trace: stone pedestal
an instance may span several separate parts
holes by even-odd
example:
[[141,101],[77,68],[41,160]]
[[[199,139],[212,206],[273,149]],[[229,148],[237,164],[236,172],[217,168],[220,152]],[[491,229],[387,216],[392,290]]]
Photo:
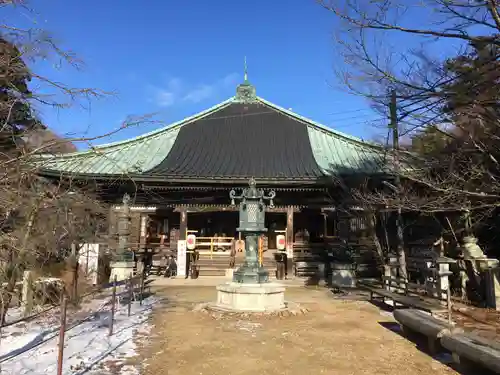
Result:
[[118,262],[112,262],[110,266],[111,266],[111,269],[110,282],[114,282],[114,278],[116,274],[116,277],[117,281],[120,281],[128,279],[133,273],[134,266],[134,262],[125,262],[122,261]]
[[450,270],[450,265],[457,262],[453,259],[445,257],[440,257],[436,260],[436,264],[438,268],[438,272],[439,282],[438,281],[439,298],[442,300],[447,300],[448,296],[448,291],[450,287],[449,276],[453,274]]
[[[479,286],[481,283],[481,274],[486,276],[485,284],[486,286],[486,300],[488,307],[494,307],[498,310],[500,310],[500,289],[499,260],[488,258],[477,243],[477,237],[469,236],[463,239],[464,243],[462,249],[466,266],[469,270],[466,279],[470,280]],[[467,281],[463,279],[463,290],[466,290],[466,285]],[[471,268],[467,267],[468,262]]]
[[384,275],[386,278],[384,282],[385,289],[391,291],[395,291],[396,287],[390,283],[389,279],[396,279],[398,275],[398,270],[399,266],[397,254],[391,253],[387,254],[386,263],[384,266]]
[[217,298],[216,307],[224,310],[246,312],[265,312],[281,310],[286,308],[284,293],[286,288],[281,285],[273,283],[255,284],[230,282],[217,286]]
[[234,270],[233,268],[229,268],[225,270],[225,277],[228,278],[232,279],[233,278]]
[[332,263],[332,267],[331,284],[332,286],[341,287],[356,287],[355,265],[348,263]]

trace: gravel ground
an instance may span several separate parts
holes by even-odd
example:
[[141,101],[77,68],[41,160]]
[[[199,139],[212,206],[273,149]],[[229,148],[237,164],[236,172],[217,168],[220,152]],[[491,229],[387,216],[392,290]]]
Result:
[[170,286],[157,291],[160,296],[168,299],[164,308],[156,311],[153,318],[153,334],[147,345],[140,350],[145,375],[214,375],[218,374],[239,375],[258,373],[262,375],[281,374],[299,375],[314,374],[378,374],[382,375],[459,374],[455,370],[417,349],[416,345],[400,335],[390,313],[382,312],[376,307],[367,302],[335,299],[325,289],[305,288],[291,288],[287,290],[287,299],[299,303],[310,311],[305,314],[282,317],[261,317],[222,316],[192,310],[199,303],[215,300],[215,291],[213,287]]

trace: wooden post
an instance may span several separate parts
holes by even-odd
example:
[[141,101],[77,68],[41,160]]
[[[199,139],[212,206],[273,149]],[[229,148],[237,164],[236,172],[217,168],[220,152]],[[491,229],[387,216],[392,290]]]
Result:
[[287,214],[286,238],[286,245],[287,261],[286,265],[285,272],[287,278],[292,276],[293,270],[293,253],[294,231],[294,226],[293,219],[294,213],[293,206],[288,206],[286,216]]
[[[72,286],[71,297],[72,303],[76,304],[78,300],[78,283],[79,259],[78,255],[77,246],[74,242],[71,245],[71,252],[73,260],[72,281]],[[89,251],[89,247],[87,243],[86,248],[86,275],[88,275]]]
[[140,288],[140,305],[142,306],[143,301],[144,285],[145,279],[144,281],[145,276],[143,272],[141,275]]
[[323,224],[323,238],[325,243],[326,241],[326,239],[328,235],[328,213],[326,213],[323,211],[322,210]]
[[66,296],[61,299],[60,320],[59,340],[58,347],[58,352],[57,371],[57,375],[62,375],[63,371],[63,364],[64,346],[66,326],[67,304],[67,298]]
[[133,285],[132,274],[130,274],[128,282],[128,288],[129,286],[128,295],[128,317],[130,317],[131,313],[131,307],[133,296]]
[[451,327],[453,323],[452,318],[452,310],[451,293],[451,289],[449,284],[448,282],[447,291],[447,302],[448,318],[448,322],[450,327]]
[[111,312],[110,322],[109,329],[109,336],[112,336],[113,332],[113,327],[115,311],[116,293],[117,276],[115,275],[114,277],[112,293]]
[[23,275],[22,294],[22,306],[23,316],[25,317],[31,314],[33,309],[33,302],[34,297],[33,292],[33,280],[32,271],[24,271]]

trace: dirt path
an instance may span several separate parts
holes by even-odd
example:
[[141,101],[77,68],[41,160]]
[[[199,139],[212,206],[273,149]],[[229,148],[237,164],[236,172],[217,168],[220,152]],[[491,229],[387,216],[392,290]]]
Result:
[[386,327],[394,322],[389,314],[380,312],[377,308],[366,302],[334,300],[323,290],[310,290],[303,288],[289,288],[286,299],[299,302],[310,310],[307,314],[287,317],[265,317],[245,319],[235,317],[216,319],[210,314],[191,311],[196,303],[215,300],[214,287],[167,287],[158,292],[170,300],[165,308],[156,312],[153,322],[155,326],[150,342],[147,347],[142,348],[141,357],[146,358],[146,368],[144,374],[159,375],[241,375],[258,373],[262,375],[281,374],[299,375],[314,374],[379,374],[383,375],[448,374],[458,373],[418,350],[413,344]]

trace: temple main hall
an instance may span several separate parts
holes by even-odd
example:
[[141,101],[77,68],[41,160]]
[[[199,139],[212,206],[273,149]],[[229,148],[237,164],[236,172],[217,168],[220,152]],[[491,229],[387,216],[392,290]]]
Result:
[[133,198],[130,204],[130,248],[136,252],[152,251],[156,256],[176,253],[179,241],[185,240],[190,233],[196,236],[196,243],[202,257],[200,274],[217,274],[227,267],[224,257],[238,240],[238,211],[230,203],[229,190],[244,188],[252,176],[260,189],[276,191],[275,206],[267,209],[265,218],[268,231],[261,237],[260,250],[266,260],[278,248],[277,237],[284,235],[290,268],[305,259],[313,263],[327,257],[341,257],[347,246],[354,251],[359,271],[376,272],[376,260],[370,245],[362,241],[366,227],[359,209],[346,193],[346,186],[383,176],[387,169],[386,153],[380,147],[322,125],[257,96],[256,89],[245,76],[244,82],[237,86],[235,96],[204,111],[165,127],[131,139],[99,146],[87,151],[45,157],[41,173],[48,178],[71,180],[75,183],[93,182],[97,188],[98,198],[110,205],[109,230],[110,236],[116,235],[117,217],[124,193]]

